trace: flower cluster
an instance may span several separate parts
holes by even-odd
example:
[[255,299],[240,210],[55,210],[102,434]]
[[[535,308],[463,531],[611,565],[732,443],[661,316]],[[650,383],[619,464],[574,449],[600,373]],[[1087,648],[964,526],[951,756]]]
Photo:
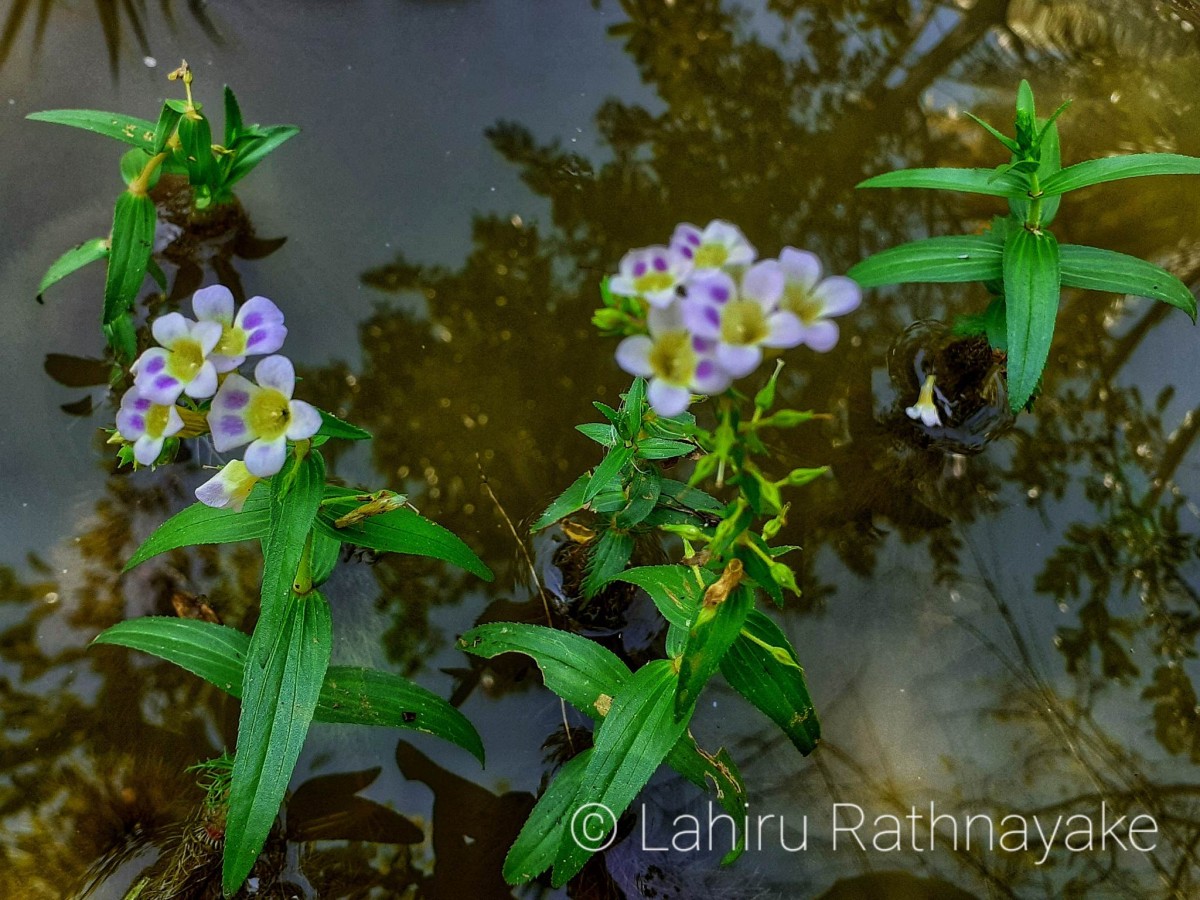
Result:
[[685,222],[677,227],[668,245],[633,249],[620,260],[619,271],[607,284],[612,295],[637,299],[646,305],[645,333],[626,337],[616,349],[617,363],[630,374],[649,378],[648,398],[655,411],[664,416],[678,415],[690,404],[692,394],[717,394],[759,367],[766,351],[805,345],[821,353],[836,345],[840,331],[832,318],[855,310],[862,299],[859,285],[844,276],[822,277],[822,265],[813,253],[787,247],[777,259],[757,260],[757,252],[735,225],[716,219],[702,229]]
[[[297,441],[312,437],[322,425],[319,410],[304,401],[292,399],[296,374],[289,358],[273,354],[281,348],[288,332],[280,309],[266,297],[253,297],[235,311],[234,295],[225,286],[215,285],[196,291],[192,300],[195,321],[177,313],[169,313],[153,321],[151,331],[158,346],[147,349],[131,366],[135,384],[122,398],[116,421],[119,437],[132,444],[133,457],[140,465],[153,466],[161,454],[167,437],[196,436],[210,430],[216,451],[223,453],[246,445],[244,460],[232,461],[195,492],[206,505],[240,509],[256,480],[277,474],[285,462],[288,440]],[[261,356],[251,381],[235,371],[251,356]]]

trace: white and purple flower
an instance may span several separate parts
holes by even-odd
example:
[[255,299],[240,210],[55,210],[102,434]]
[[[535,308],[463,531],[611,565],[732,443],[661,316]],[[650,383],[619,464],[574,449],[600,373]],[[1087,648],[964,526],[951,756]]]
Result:
[[907,416],[914,421],[919,420],[928,428],[938,427],[942,425],[934,395],[936,377],[931,374],[926,377],[920,390],[917,402],[912,406],[907,407],[905,411]]
[[697,271],[716,270],[724,267],[747,266],[756,259],[756,250],[737,227],[731,223],[718,219],[710,222],[703,230],[692,224],[684,223],[677,226],[670,242],[671,248],[687,259]]
[[693,391],[704,394],[718,393],[729,387],[730,379],[711,356],[716,345],[693,335],[685,326],[678,306],[663,310],[652,309],[648,317],[649,335],[638,335],[625,338],[617,347],[616,358],[619,365],[628,373],[649,379],[647,397],[653,409],[660,415],[669,417],[682,413],[690,403]]
[[717,363],[730,378],[740,378],[753,372],[762,362],[764,348],[784,349],[797,346],[801,342],[803,331],[800,321],[794,314],[777,309],[784,290],[784,272],[777,261],[767,260],[754,265],[743,274],[739,291],[731,276],[723,272],[710,272],[693,280],[688,289],[688,296],[682,305],[684,322],[692,334],[715,345],[714,354]]
[[225,373],[237,368],[248,356],[272,354],[280,349],[287,335],[283,314],[271,300],[261,296],[252,297],[235,313],[235,300],[229,289],[222,285],[212,285],[193,294],[193,308],[198,321],[218,323],[222,328],[221,336],[209,357],[218,373]]
[[245,465],[250,474],[260,477],[270,477],[283,467],[288,439],[298,441],[312,437],[321,426],[321,414],[307,402],[292,399],[295,381],[294,367],[286,357],[275,355],[260,361],[255,370],[256,385],[237,373],[228,376],[214,398],[208,416],[215,450],[224,452],[246,444]]
[[217,371],[209,356],[221,338],[222,326],[215,322],[194,322],[177,313],[170,313],[156,319],[152,325],[152,335],[161,346],[146,350],[131,367],[135,375],[135,386],[139,394],[159,405],[173,405],[182,392],[195,399],[211,397],[217,388]]
[[851,279],[843,276],[833,276],[822,279],[822,267],[819,258],[810,252],[787,247],[780,254],[779,263],[786,276],[784,292],[780,305],[782,309],[797,315],[804,328],[803,343],[818,352],[826,352],[835,346],[839,338],[839,326],[829,319],[854,311],[861,303],[861,287]]
[[652,246],[629,251],[620,261],[618,274],[609,281],[609,289],[616,295],[643,298],[653,307],[662,308],[670,305],[677,295],[677,289],[692,270],[691,261],[684,255],[664,246]]
[[159,404],[148,398],[140,395],[136,387],[124,393],[116,419],[117,429],[122,438],[133,443],[133,454],[138,463],[145,466],[153,465],[161,453],[166,438],[173,436],[184,428],[184,422],[174,404]]
[[195,494],[198,500],[208,506],[215,508],[229,508],[235,511],[241,511],[254,485],[259,481],[259,477],[251,473],[242,460],[232,460],[223,467],[210,479],[196,489]]

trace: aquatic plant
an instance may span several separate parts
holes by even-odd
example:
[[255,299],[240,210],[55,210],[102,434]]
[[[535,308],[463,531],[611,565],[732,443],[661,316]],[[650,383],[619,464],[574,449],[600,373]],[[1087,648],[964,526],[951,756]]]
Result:
[[[917,282],[940,283],[982,282],[993,297],[983,314],[960,317],[955,327],[963,335],[985,335],[992,347],[1007,354],[1008,398],[1014,414],[1031,403],[1038,389],[1051,344],[1063,286],[1149,297],[1183,310],[1196,321],[1196,299],[1181,280],[1158,266],[1126,254],[1088,246],[1060,244],[1049,229],[1064,194],[1101,183],[1151,175],[1200,174],[1200,158],[1168,153],[1143,153],[1089,160],[1063,168],[1056,121],[1070,102],[1062,104],[1047,120],[1037,118],[1032,87],[1023,79],[1018,90],[1014,139],[974,116],[970,116],[1011,153],[1010,160],[993,169],[926,168],[905,169],[874,176],[858,185],[864,188],[925,188],[982,194],[1008,199],[1009,215],[995,218],[983,234],[931,237],[884,250],[855,265],[848,274],[864,287]],[[925,390],[909,415],[931,424]]]
[[[319,448],[329,440],[366,440],[370,434],[293,396],[297,380],[290,359],[278,353],[288,332],[278,306],[264,297],[252,297],[237,311],[231,291],[217,284],[197,292],[192,300],[195,321],[174,311],[150,323],[158,346],[146,349],[133,365],[134,385],[121,401],[112,438],[122,462],[138,467],[171,463],[182,439],[210,436],[218,453],[245,446],[244,460],[232,459],[196,490],[198,502],[169,519],[148,537],[125,566],[126,571],[161,553],[181,547],[261,540],[264,558],[259,617],[252,635],[202,619],[148,617],[122,622],[102,632],[94,641],[141,650],[173,662],[241,700],[236,753],[227,780],[222,881],[226,894],[234,892],[252,868],[278,813],[311,721],[391,726],[434,734],[465,748],[482,761],[483,749],[474,727],[449,703],[391,672],[331,665],[332,627],[329,604],[318,589],[335,568],[343,544],[441,559],[489,581],[492,574],[466,544],[410,507],[405,497],[386,490],[368,492],[329,483]],[[252,382],[236,370],[251,355],[259,355]]]
[[[732,386],[758,369],[768,351],[809,343],[821,351],[837,343],[837,329],[828,317],[852,310],[859,302],[859,287],[842,276],[822,281],[819,262],[812,255],[789,247],[778,260],[762,260],[735,225],[717,220],[703,229],[681,224],[669,244],[631,251],[621,261],[618,275],[607,280],[594,322],[606,334],[623,336],[616,361],[636,377],[618,409],[595,402],[605,421],[577,427],[605,450],[602,462],[571,484],[534,523],[534,532],[559,524],[576,551],[586,556],[578,591],[585,606],[616,582],[646,591],[667,625],[667,659],[654,660],[633,672],[613,652],[584,637],[546,626],[501,622],[481,625],[460,636],[459,647],[485,659],[511,652],[526,654],[538,664],[547,687],[596,723],[593,745],[567,761],[540,799],[507,856],[503,873],[510,884],[529,881],[551,867],[555,886],[577,874],[592,853],[613,843],[617,821],[662,763],[703,789],[712,791],[735,822],[744,816],[745,790],[736,764],[724,749],[709,754],[687,732],[700,693],[719,670],[726,681],[778,726],[802,754],[813,751],[821,732],[796,651],[778,625],[755,605],[760,591],[782,606],[785,592],[800,594],[794,572],[780,557],[799,548],[774,543],[790,512],[783,489],[801,486],[827,473],[826,467],[796,468],[779,478],[763,469],[766,434],[822,418],[814,412],[774,408],[781,361],[752,398]],[[681,552],[676,563],[628,567],[639,539],[654,535],[675,540]],[[707,429],[688,411],[695,390],[712,396],[714,425]],[[731,862],[744,849],[744,833],[724,859]],[[673,476],[688,461],[695,463],[685,481]]]
[[186,98],[165,100],[156,122],[122,114],[91,110],[60,109],[31,113],[30,119],[81,128],[133,146],[120,159],[120,170],[127,187],[115,203],[112,231],[109,237],[93,238],[69,250],[51,265],[39,284],[38,296],[67,276],[93,262],[107,260],[102,319],[106,339],[120,361],[128,363],[138,352],[132,311],[147,274],[165,291],[167,278],[151,257],[155,248],[158,216],[151,192],[164,174],[184,178],[192,191],[197,212],[233,202],[233,187],[277,148],[300,131],[296,126],[246,124],[234,93],[227,85],[224,90],[224,125],[221,143],[214,143],[212,125],[192,95],[193,74],[186,61],[167,77],[183,83]]

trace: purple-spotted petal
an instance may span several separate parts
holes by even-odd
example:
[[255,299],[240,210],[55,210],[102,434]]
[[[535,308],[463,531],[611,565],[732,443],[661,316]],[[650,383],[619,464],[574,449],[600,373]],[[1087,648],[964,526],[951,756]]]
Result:
[[681,223],[676,227],[669,243],[672,248],[689,259],[693,257],[696,249],[702,244],[702,231],[697,227],[689,223]]
[[158,365],[155,360],[151,359],[139,369],[135,378],[135,388],[141,396],[159,405],[173,405],[182,392],[184,387],[182,382],[165,372],[162,366]]
[[750,267],[742,277],[741,294],[744,299],[754,300],[768,312],[776,308],[783,293],[785,282],[784,272],[776,260],[765,260]]
[[716,352],[716,358],[721,368],[725,370],[731,378],[740,378],[753,372],[759,365],[762,359],[762,351],[758,346],[746,345],[732,345],[723,343],[718,345]]
[[203,399],[213,396],[217,389],[218,385],[217,371],[211,361],[206,360],[189,383],[184,388],[184,393],[195,399]]
[[711,271],[697,276],[690,281],[687,288],[688,300],[697,300],[714,306],[723,306],[736,297],[737,293],[735,282],[728,274],[720,271]]
[[753,262],[757,252],[737,226],[727,221],[718,219],[710,222],[704,230],[702,237],[702,244],[718,244],[727,248],[728,254],[724,264],[730,266],[747,265]]
[[321,427],[322,419],[318,410],[306,401],[295,400],[290,403],[291,420],[286,433],[287,438],[294,441],[304,440],[313,436]]
[[685,387],[669,384],[661,379],[655,378],[650,381],[647,396],[651,406],[660,416],[669,417],[678,415],[686,410],[691,400],[691,392]]
[[819,282],[822,272],[822,266],[818,257],[813,253],[791,247],[786,247],[780,253],[779,262],[784,271],[788,281],[800,284],[807,290],[811,290]]
[[719,337],[721,321],[720,309],[716,306],[697,298],[690,297],[679,305],[681,311],[684,325],[688,331],[699,338],[713,340]]
[[856,282],[846,276],[831,276],[823,281],[812,290],[813,297],[821,302],[823,316],[839,316],[855,310],[861,303],[861,288]]
[[116,424],[117,430],[126,441],[136,441],[145,434],[146,422],[144,413],[125,409],[120,409],[116,416]]
[[164,441],[162,436],[155,438],[143,433],[134,443],[133,449],[134,457],[138,463],[144,466],[150,466],[154,464],[161,453]]
[[196,291],[192,299],[194,313],[198,320],[215,321],[224,324],[232,323],[234,319],[234,309],[235,303],[233,294],[226,286],[217,284]]
[[153,375],[161,373],[165,368],[169,352],[161,348],[149,348],[131,365],[131,371],[136,375],[148,374]]
[[214,398],[207,417],[215,449],[219,452],[225,452],[242,445],[255,437],[246,421],[246,414],[253,395],[259,388],[239,374],[231,374],[221,385]]
[[803,343],[815,351],[824,353],[830,350],[837,344],[839,337],[839,329],[837,323],[827,320],[821,320],[805,328],[803,339]]
[[212,352],[222,336],[224,327],[221,323],[212,321],[203,321],[191,325],[191,337],[199,343],[205,356]]
[[177,340],[190,334],[189,321],[181,313],[174,312],[158,317],[151,325],[152,334],[156,342],[162,346],[169,348]]
[[290,399],[294,390],[295,373],[293,364],[288,358],[280,355],[274,355],[266,358],[259,362],[255,369],[255,379],[260,386],[273,388]]
[[805,335],[805,329],[800,319],[793,313],[780,311],[772,314],[768,317],[769,332],[767,338],[762,341],[763,345],[771,348],[784,349],[796,347],[804,341]]
[[616,351],[616,360],[618,364],[625,372],[636,376],[647,377],[652,374],[652,369],[649,363],[649,354],[653,345],[652,339],[644,335],[637,335],[625,338],[618,345]]
[[252,474],[261,478],[270,477],[280,471],[286,458],[286,452],[287,442],[285,437],[281,437],[273,441],[269,441],[261,439],[253,441],[248,447],[245,454],[245,464],[248,471]]
[[710,395],[721,393],[729,387],[731,380],[727,373],[723,371],[714,359],[702,359],[698,364],[693,379],[692,388],[698,393]]

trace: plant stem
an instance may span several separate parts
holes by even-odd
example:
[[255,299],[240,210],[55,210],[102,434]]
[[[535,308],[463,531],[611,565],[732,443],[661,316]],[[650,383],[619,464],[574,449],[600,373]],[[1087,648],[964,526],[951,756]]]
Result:
[[311,560],[314,531],[310,530],[307,536],[293,585],[293,590],[295,594],[302,597],[313,590],[312,578],[312,569]]
[[1026,226],[1030,230],[1036,234],[1040,231],[1042,212],[1043,195],[1037,173],[1033,171],[1030,175],[1030,189],[1028,193],[1031,201]]
[[128,192],[136,196],[143,196],[148,192],[150,180],[154,173],[166,158],[168,154],[164,151],[157,154],[150,159],[136,178],[128,185]]

